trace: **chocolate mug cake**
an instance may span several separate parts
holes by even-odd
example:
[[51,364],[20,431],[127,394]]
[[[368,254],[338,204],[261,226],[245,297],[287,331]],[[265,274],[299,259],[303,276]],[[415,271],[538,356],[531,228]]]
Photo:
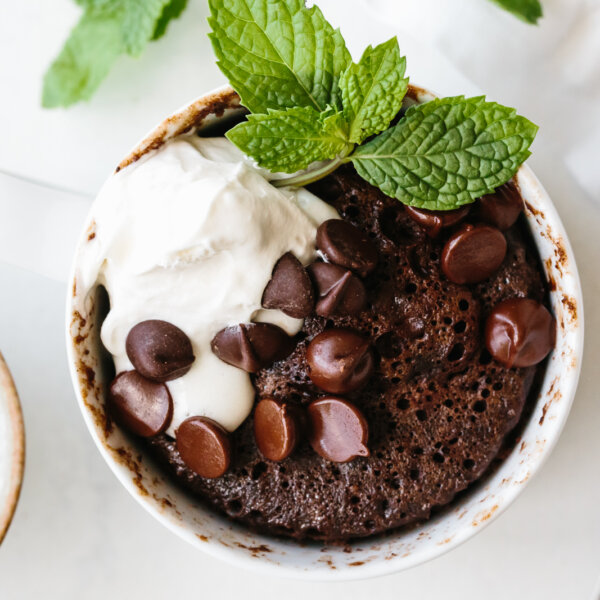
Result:
[[[534,380],[554,344],[555,322],[547,307],[543,271],[521,214],[523,203],[517,185],[509,178],[527,156],[535,127],[509,109],[476,99],[452,98],[399,110],[407,86],[398,55],[391,79],[397,96],[381,119],[372,115],[353,130],[358,108],[332,115],[338,96],[320,114],[308,106],[250,115],[223,137],[178,136],[112,176],[98,196],[93,237],[86,246],[82,272],[83,289],[106,288],[111,305],[102,327],[102,342],[114,360],[116,374],[107,397],[107,409],[114,421],[140,438],[170,476],[206,504],[255,530],[300,539],[339,541],[384,532],[427,517],[485,474],[520,419]],[[425,122],[431,136],[443,121],[439,148],[424,160],[419,129]],[[270,119],[299,119],[264,156],[263,140],[276,140],[279,130],[261,124]],[[443,158],[445,169],[458,169],[440,186],[437,165]],[[267,169],[276,164],[293,175],[281,181]],[[290,0],[276,0],[276,4],[315,15]],[[323,134],[328,143],[309,146]],[[474,146],[456,150],[457,140]],[[309,166],[320,159],[326,164],[312,170]]]
[[[301,260],[287,250],[265,271],[266,279],[249,312],[279,314],[272,322],[245,322],[218,328],[201,348],[182,317],[174,324],[138,306],[124,320],[132,326],[115,327],[123,350],[115,351],[118,374],[110,387],[109,411],[117,423],[147,440],[148,449],[178,482],[216,509],[261,531],[300,538],[338,540],[374,534],[425,518],[481,476],[496,457],[507,435],[518,423],[536,372],[553,343],[554,321],[544,304],[546,293],[541,269],[527,229],[519,219],[522,204],[517,187],[511,182],[468,207],[440,214],[404,207],[358,177],[349,166],[312,185],[309,193],[328,206],[319,226],[314,225]],[[237,428],[226,427],[191,404],[184,413],[176,382],[184,382],[197,362],[210,356],[251,382],[253,408]],[[200,159],[203,146],[229,147],[225,139],[196,138],[167,143],[143,164],[129,167],[116,177],[127,180],[129,170],[159,169],[154,163],[184,143]],[[105,273],[90,278],[102,282],[114,298],[112,279],[123,282],[123,275],[110,276],[115,256],[102,251]],[[113,226],[99,217],[92,246],[103,247],[106,235],[114,244]],[[118,290],[105,326],[114,327],[112,310],[122,310]],[[156,244],[165,221],[155,217],[151,237]],[[165,271],[171,276],[183,259],[179,256]],[[202,390],[219,402],[218,386]],[[170,297],[177,290],[157,284]],[[103,338],[115,338],[114,331],[103,330]],[[249,165],[236,163],[246,176]],[[283,330],[292,322],[298,331]],[[154,267],[140,277],[149,278]]]

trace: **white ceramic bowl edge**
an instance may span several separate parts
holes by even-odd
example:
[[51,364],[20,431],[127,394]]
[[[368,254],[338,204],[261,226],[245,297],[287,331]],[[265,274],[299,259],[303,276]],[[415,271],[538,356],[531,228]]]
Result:
[[[240,566],[264,573],[316,580],[348,580],[388,574],[405,569],[440,555],[474,535],[506,509],[548,456],[564,425],[576,390],[583,350],[583,309],[581,289],[574,257],[563,226],[546,192],[528,166],[523,166],[515,177],[526,204],[526,216],[534,236],[550,285],[550,301],[557,320],[557,345],[550,357],[537,402],[518,444],[497,470],[463,497],[417,528],[397,531],[387,536],[357,541],[345,547],[310,545],[259,535],[208,510],[168,480],[166,474],[141,452],[135,441],[118,429],[109,427],[104,412],[103,396],[106,388],[101,362],[98,329],[93,317],[99,299],[81,297],[77,288],[77,255],[72,270],[72,285],[67,304],[67,343],[71,373],[80,407],[93,439],[115,475],[141,505],[167,527],[196,547]],[[240,109],[238,99],[230,88],[225,87],[201,97],[172,115],[151,132],[120,164],[121,168],[175,136],[190,133]],[[93,206],[80,242],[80,249],[85,244],[94,227]],[[418,102],[432,97],[425,90],[411,87],[410,97]]]

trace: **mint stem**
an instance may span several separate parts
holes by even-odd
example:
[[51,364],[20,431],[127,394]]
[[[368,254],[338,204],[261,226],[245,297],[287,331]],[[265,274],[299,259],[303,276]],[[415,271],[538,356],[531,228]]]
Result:
[[321,179],[333,172],[344,163],[348,161],[347,155],[343,155],[327,162],[319,168],[312,170],[308,170],[298,175],[281,179],[273,180],[271,182],[274,187],[302,187]]

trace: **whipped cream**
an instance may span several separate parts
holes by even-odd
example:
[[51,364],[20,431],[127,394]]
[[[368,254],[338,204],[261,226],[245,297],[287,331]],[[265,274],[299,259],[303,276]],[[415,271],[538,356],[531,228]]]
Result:
[[78,282],[89,293],[98,283],[105,286],[110,298],[110,310],[101,328],[102,343],[113,356],[117,372],[133,369],[126,353],[125,342],[129,331],[135,324],[148,319],[163,319],[182,329],[190,337],[196,358],[190,371],[182,377],[167,383],[174,403],[173,420],[167,432],[172,435],[183,420],[192,415],[207,416],[233,432],[246,418],[253,407],[254,391],[248,373],[223,362],[212,353],[210,343],[214,335],[224,327],[254,321],[275,323],[292,336],[300,330],[303,320],[290,318],[278,310],[261,309],[261,298],[276,261],[289,250],[305,265],[316,259],[315,241],[316,229],[323,220],[340,217],[333,208],[305,190],[278,189],[269,184],[262,171],[254,166],[225,138],[189,137],[174,139],[113,176],[105,183],[94,204],[95,237],[85,244],[79,264]]

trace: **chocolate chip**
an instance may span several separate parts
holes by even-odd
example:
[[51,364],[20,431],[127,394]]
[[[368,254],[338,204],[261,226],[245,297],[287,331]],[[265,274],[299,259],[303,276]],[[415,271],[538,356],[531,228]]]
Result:
[[176,433],[176,446],[182,460],[190,469],[202,477],[209,478],[216,478],[222,476],[229,468],[231,461],[231,444],[227,433],[224,428],[214,421],[205,417],[193,416],[182,422]]
[[509,229],[516,221],[523,208],[523,202],[518,189],[512,181],[496,189],[494,194],[486,195],[480,198],[475,205],[475,217],[479,220],[490,225],[494,226],[503,231]]
[[111,383],[108,396],[108,410],[118,424],[135,434],[144,437],[150,437],[165,431],[171,422],[173,410],[173,403],[167,386],[163,383],[159,383],[148,380],[135,371],[127,371],[119,374]]
[[350,271],[334,264],[317,262],[308,267],[309,273],[315,284],[318,298],[315,308],[316,314],[325,317],[329,317],[333,315],[354,315],[361,311],[366,302],[366,293],[362,281]]
[[211,343],[212,350],[222,361],[252,373],[270,365],[276,361],[281,360],[289,355],[294,347],[293,340],[280,327],[267,323],[253,323],[249,324],[241,324],[223,329],[216,334]]
[[179,378],[189,371],[195,358],[190,340],[183,331],[171,323],[161,320],[146,320],[135,325],[130,331],[126,340],[126,352],[135,369],[143,376],[154,381],[163,382]]
[[444,273],[449,280],[458,284],[468,284],[477,283],[490,277],[501,265],[506,254],[507,246],[505,237],[498,229],[483,225],[464,225],[448,239],[443,249],[441,259],[441,266]]
[[506,367],[526,367],[534,365],[542,361],[552,349],[555,343],[555,320],[545,306],[532,299],[515,298],[501,302],[494,307],[486,322],[485,329],[485,343],[488,350],[495,359]]
[[367,447],[368,437],[368,425],[366,419],[358,408],[351,403],[343,399],[334,397],[324,397],[312,402],[307,409],[311,427],[309,440],[314,451],[327,460],[338,462],[347,462],[359,456],[369,456],[369,451]]
[[309,377],[315,385],[327,392],[337,394],[345,394],[362,387],[374,373],[374,356],[368,341],[358,333],[349,329],[335,328],[324,331],[318,335],[309,343],[306,354],[306,358],[309,368]]
[[301,420],[298,407],[294,407],[284,403],[280,403],[271,398],[265,398],[258,403],[254,412],[254,431],[256,443],[258,448],[265,458],[274,461],[282,461],[291,454],[298,442],[300,436]]
[[302,264],[292,253],[287,252],[277,262],[272,273],[272,277],[264,290],[262,298],[262,307],[269,309],[279,309],[289,316],[296,318],[304,318],[311,313],[314,303],[313,291],[309,276]]
[[405,210],[411,219],[423,227],[427,232],[430,237],[437,237],[443,228],[450,227],[462,221],[468,214],[470,210],[470,205],[463,205],[457,209],[446,211],[435,211],[417,208],[410,206],[405,206]]
[[378,255],[376,247],[362,231],[350,223],[340,219],[331,219],[322,223],[317,231],[316,243],[318,248],[327,258],[331,262],[354,271],[362,276],[366,275],[374,269],[378,260]]

